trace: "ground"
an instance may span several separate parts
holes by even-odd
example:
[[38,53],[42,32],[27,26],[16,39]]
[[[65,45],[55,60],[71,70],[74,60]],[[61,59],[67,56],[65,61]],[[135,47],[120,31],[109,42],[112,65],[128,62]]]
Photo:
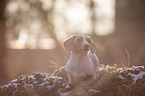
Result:
[[68,79],[66,73],[65,67],[61,68],[61,69],[56,71],[54,74],[40,73],[35,73],[28,75],[22,75],[17,78],[18,79],[13,80],[6,85],[1,86],[0,95],[1,96],[145,96],[145,91],[144,93],[145,87],[145,67],[143,66],[138,66],[126,67],[118,68],[115,66],[108,66],[100,65],[100,70],[99,72],[100,76],[96,79],[98,80],[93,80],[89,77],[84,80],[77,83],[78,84],[70,85],[68,83]]

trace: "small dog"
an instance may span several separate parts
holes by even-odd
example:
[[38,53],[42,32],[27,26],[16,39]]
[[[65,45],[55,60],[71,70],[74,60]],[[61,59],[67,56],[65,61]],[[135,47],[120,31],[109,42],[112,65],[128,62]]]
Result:
[[71,51],[71,56],[67,63],[66,67],[67,73],[67,74],[69,81],[70,84],[77,80],[77,81],[81,79],[82,78],[84,78],[89,75],[90,76],[92,76],[93,80],[96,80],[97,74],[98,76],[99,68],[99,60],[95,54],[96,50],[96,47],[93,41],[89,36],[83,35],[77,35],[73,36],[68,39],[64,42],[64,46],[66,50]]

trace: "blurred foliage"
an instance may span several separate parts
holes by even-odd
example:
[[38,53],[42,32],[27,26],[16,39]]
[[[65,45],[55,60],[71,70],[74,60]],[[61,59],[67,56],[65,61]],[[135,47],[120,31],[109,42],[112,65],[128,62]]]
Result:
[[[7,22],[6,20],[7,30],[7,35],[6,33],[8,46],[9,48],[20,49],[26,48],[35,49],[35,48],[42,49],[52,49],[56,47],[56,46],[59,47],[59,43],[61,43],[67,38],[73,34],[92,34],[92,32],[95,34],[99,35],[104,35],[112,33],[114,29],[114,20],[115,10],[114,8],[115,4],[115,0],[104,0],[102,1],[96,0],[47,0],[9,0],[9,1],[6,7],[6,14]],[[102,7],[106,5],[106,8]]]

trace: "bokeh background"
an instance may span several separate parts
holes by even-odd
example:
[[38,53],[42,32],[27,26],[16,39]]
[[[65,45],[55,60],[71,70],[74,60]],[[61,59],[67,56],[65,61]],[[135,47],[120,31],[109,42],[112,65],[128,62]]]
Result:
[[81,34],[90,35],[96,44],[97,48],[97,52],[96,53],[100,60],[100,64],[111,65],[124,66],[141,65],[145,65],[145,0],[1,0],[0,5],[0,85],[6,82],[16,78],[22,74],[30,74],[33,72],[45,72],[49,73],[53,72],[55,68],[58,68],[65,65],[70,56],[70,52],[66,51],[63,47],[63,42],[72,35]]

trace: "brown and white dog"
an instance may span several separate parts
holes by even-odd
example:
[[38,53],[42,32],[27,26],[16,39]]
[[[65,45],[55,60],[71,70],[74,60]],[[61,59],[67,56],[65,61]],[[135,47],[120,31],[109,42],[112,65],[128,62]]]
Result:
[[73,36],[68,39],[64,42],[64,46],[66,50],[71,51],[71,56],[67,63],[66,67],[68,79],[69,79],[69,83],[72,83],[77,80],[80,80],[80,78],[83,78],[89,75],[92,76],[92,77],[95,81],[99,71],[99,60],[95,54],[96,50],[96,47],[93,41],[89,36],[83,35],[76,35],[74,36]]

